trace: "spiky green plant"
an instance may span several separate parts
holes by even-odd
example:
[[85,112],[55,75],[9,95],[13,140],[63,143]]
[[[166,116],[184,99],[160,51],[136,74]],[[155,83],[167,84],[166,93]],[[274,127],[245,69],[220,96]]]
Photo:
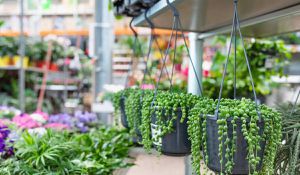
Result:
[[274,167],[274,174],[279,175],[296,175],[300,174],[300,156],[299,152],[300,146],[300,107],[299,105],[295,107],[293,113],[292,111],[293,105],[288,103],[284,104],[281,104],[277,106],[278,110],[282,113],[283,117],[282,122],[282,132],[283,136],[282,141],[283,139],[282,144],[278,150],[276,155]]

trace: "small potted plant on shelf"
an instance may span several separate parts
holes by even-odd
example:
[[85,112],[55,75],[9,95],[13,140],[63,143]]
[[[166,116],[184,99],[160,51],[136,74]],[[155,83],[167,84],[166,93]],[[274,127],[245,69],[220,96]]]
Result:
[[31,48],[31,58],[33,66],[40,68],[43,68],[43,66],[45,63],[45,58],[47,51],[47,43],[43,41],[35,41],[37,42],[33,42]]

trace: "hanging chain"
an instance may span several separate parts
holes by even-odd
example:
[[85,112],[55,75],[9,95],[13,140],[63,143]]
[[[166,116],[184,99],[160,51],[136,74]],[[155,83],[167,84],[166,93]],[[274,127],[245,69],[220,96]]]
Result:
[[177,42],[178,36],[178,31],[180,28],[180,32],[182,37],[184,41],[185,46],[187,50],[188,56],[192,66],[193,70],[195,74],[196,78],[199,88],[201,96],[202,96],[202,89],[199,78],[197,74],[196,69],[190,55],[189,49],[187,45],[186,39],[182,28],[181,21],[180,19],[178,10],[168,1],[170,0],[166,0],[169,7],[171,7],[171,9],[173,13],[173,23],[171,31],[172,31],[171,36],[169,40],[167,48],[164,56],[163,63],[160,74],[158,80],[156,84],[153,101],[152,100],[151,107],[153,107],[155,101],[157,96],[158,89],[159,83],[161,79],[163,71],[166,65],[167,55],[168,57],[174,33],[175,30],[175,40],[174,53],[173,60],[171,77],[170,86],[170,91],[171,91],[173,86],[172,83],[175,59],[176,59]]
[[[225,76],[227,72],[227,67],[231,49],[231,44],[233,36],[233,33],[237,31],[235,30],[238,30],[241,41],[244,54],[246,62],[251,84],[254,97],[255,105],[257,114],[259,117],[259,122],[261,119],[261,115],[260,111],[258,107],[258,102],[256,93],[253,79],[251,69],[244,42],[243,37],[241,32],[240,27],[239,19],[237,9],[237,0],[234,0],[234,10],[233,25],[230,39],[230,43],[227,57],[224,70],[223,73],[221,85],[218,99],[217,108],[215,112],[215,117],[218,118],[218,114],[220,105],[220,103],[222,92]],[[236,96],[236,45],[235,45],[234,64],[235,64],[234,69],[235,73],[234,74],[234,96]],[[236,44],[236,35],[235,37],[235,44]]]
[[129,78],[131,74],[134,71],[132,70],[133,64],[133,60],[135,56],[138,56],[137,51],[138,50],[142,51],[141,50],[141,46],[138,39],[138,35],[137,33],[132,26],[132,23],[134,19],[133,17],[132,19],[129,26],[134,35],[134,41],[132,51],[133,49],[133,57],[130,62],[129,69],[129,70],[125,79],[125,89],[128,88],[129,85],[128,84]]

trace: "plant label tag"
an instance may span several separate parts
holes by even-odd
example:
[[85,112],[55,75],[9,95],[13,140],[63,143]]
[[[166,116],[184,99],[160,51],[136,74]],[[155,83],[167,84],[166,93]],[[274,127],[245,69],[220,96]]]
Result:
[[158,136],[161,135],[161,130],[158,126],[158,125],[151,123],[151,132],[153,140],[153,144],[156,146],[162,146],[162,141],[161,137]]

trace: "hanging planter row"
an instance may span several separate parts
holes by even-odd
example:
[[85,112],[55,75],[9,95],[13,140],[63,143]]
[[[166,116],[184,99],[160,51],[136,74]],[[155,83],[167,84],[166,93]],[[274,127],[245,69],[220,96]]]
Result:
[[[221,174],[273,174],[273,164],[277,148],[281,140],[281,117],[278,112],[264,105],[259,105],[257,102],[256,94],[247,55],[244,48],[246,65],[248,69],[254,97],[254,101],[247,99],[236,99],[236,78],[234,78],[234,99],[221,99],[228,61],[231,49],[230,43],[229,50],[223,74],[221,86],[218,99],[216,100],[185,93],[172,92],[172,72],[170,79],[170,91],[162,91],[158,90],[158,84],[164,69],[166,58],[169,53],[170,43],[174,37],[172,32],[167,49],[164,56],[160,75],[156,84],[155,90],[147,90],[140,88],[127,88],[114,96],[114,102],[115,110],[121,114],[121,119],[123,126],[130,130],[137,142],[143,145],[146,150],[154,148],[166,155],[181,155],[192,154],[192,165],[195,173],[200,175],[200,160],[203,160],[210,169]],[[237,11],[237,1],[234,1],[234,13],[231,40],[235,40],[235,56],[236,54],[236,33],[240,34],[243,47],[244,45],[240,29]],[[181,24],[178,11],[167,1],[174,13],[173,31],[175,31],[175,44],[176,42]],[[198,82],[200,93],[202,90],[194,66],[187,49],[189,58]],[[152,42],[156,40],[152,34],[149,49],[147,56],[146,66],[150,56]],[[154,28],[153,24],[147,19],[146,12],[145,17],[152,29]],[[185,40],[184,33],[180,30],[182,35],[180,36]],[[147,73],[147,67],[144,73],[144,80]],[[236,74],[236,65],[234,65],[234,74]]]
[[[278,112],[264,105],[259,105],[261,119],[257,116],[255,102],[248,99],[235,100],[227,99],[221,99],[218,120],[214,114],[218,100],[203,98],[191,94],[179,93],[172,93],[161,91],[158,92],[157,99],[154,104],[155,108],[151,108],[154,92],[153,90],[129,89],[126,89],[128,95],[125,100],[125,105],[123,110],[121,104],[122,99],[117,100],[115,95],[115,106],[123,115],[122,124],[129,129],[135,137],[139,137],[138,141],[149,151],[153,146],[160,152],[167,155],[184,155],[192,153],[194,171],[200,173],[200,160],[203,159],[210,169],[219,172],[225,172],[231,174],[243,174],[254,173],[264,168],[265,172],[271,173],[273,169],[273,162],[277,147],[281,139],[281,117]],[[144,91],[143,104],[140,103],[140,98]]]

